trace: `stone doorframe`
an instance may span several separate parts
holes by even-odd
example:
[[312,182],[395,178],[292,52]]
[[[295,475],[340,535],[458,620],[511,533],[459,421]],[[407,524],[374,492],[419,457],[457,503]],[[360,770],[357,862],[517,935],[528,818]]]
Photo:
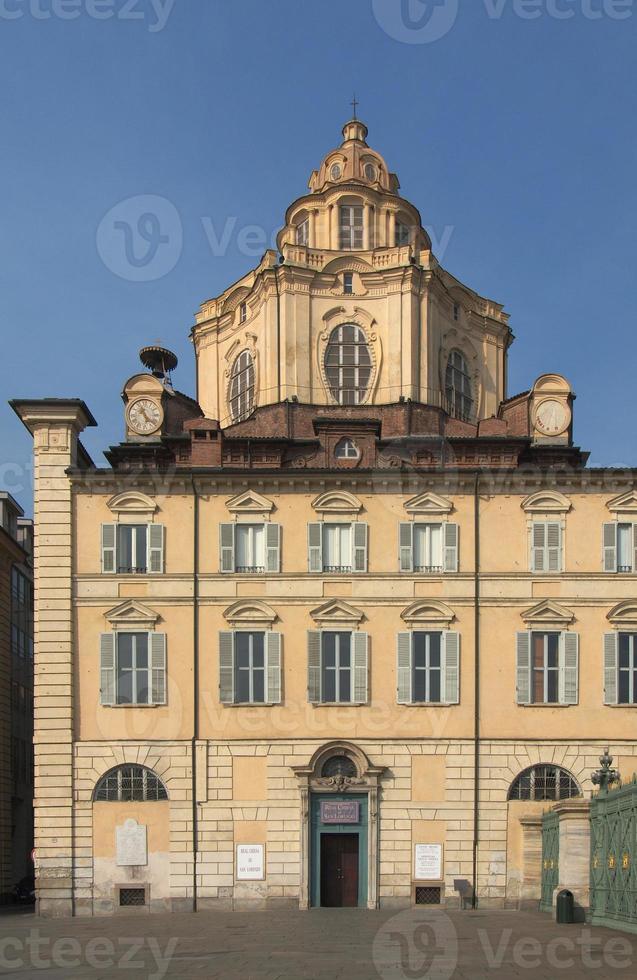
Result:
[[[368,793],[368,882],[367,909],[378,909],[378,816],[379,782],[385,768],[372,765],[363,751],[357,746],[346,741],[335,740],[326,744],[315,752],[307,766],[295,766],[291,768],[299,782],[301,810],[301,851],[299,908],[306,911],[310,906],[310,797],[312,793]],[[321,777],[322,767],[331,757],[343,755],[350,759],[356,767],[357,777],[336,776],[332,777]]]

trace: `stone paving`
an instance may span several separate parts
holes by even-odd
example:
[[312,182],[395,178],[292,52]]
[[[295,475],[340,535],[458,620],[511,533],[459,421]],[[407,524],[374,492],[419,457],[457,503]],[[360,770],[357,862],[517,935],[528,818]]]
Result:
[[0,977],[54,980],[108,980],[161,980],[173,978],[216,980],[360,980],[480,980],[487,977],[548,979],[594,977],[603,980],[637,976],[637,936],[584,925],[558,926],[547,916],[534,913],[413,909],[399,913],[346,910],[224,912],[170,915],[124,914],[105,919],[42,920],[29,913],[0,914]]

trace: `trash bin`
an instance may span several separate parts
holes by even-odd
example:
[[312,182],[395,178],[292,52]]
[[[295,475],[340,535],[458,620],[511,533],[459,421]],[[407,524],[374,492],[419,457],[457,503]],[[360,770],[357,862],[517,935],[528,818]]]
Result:
[[556,921],[560,924],[571,924],[575,922],[574,913],[574,897],[572,892],[568,890],[563,890],[557,895],[556,908]]

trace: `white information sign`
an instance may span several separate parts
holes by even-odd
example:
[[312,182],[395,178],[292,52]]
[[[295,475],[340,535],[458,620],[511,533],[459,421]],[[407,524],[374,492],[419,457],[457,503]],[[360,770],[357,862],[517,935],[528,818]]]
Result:
[[116,827],[116,849],[118,866],[147,866],[147,828],[143,825],[139,825],[134,819],[126,820],[125,825]]
[[264,845],[260,844],[238,844],[236,848],[236,874],[237,880],[251,881],[261,880],[265,879]]
[[442,879],[442,844],[416,844],[414,858],[414,879],[417,881],[438,880]]

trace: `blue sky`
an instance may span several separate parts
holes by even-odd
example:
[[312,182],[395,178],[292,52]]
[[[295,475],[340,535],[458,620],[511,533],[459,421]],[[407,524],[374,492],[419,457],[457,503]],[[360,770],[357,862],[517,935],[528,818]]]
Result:
[[[188,337],[195,309],[257,263],[264,241],[250,226],[270,237],[280,226],[285,207],[305,190],[310,172],[338,141],[355,90],[374,145],[399,175],[403,193],[419,207],[445,266],[468,285],[506,305],[517,338],[510,357],[510,394],[526,388],[543,371],[563,372],[577,391],[575,436],[596,465],[637,464],[634,422],[635,333],[636,111],[637,0],[429,0],[321,0],[14,0],[0,0],[0,79],[3,95],[0,234],[0,327],[3,336],[4,396],[9,397],[75,396],[84,398],[100,424],[84,441],[100,466],[102,449],[123,438],[122,385],[138,368],[138,347],[160,339],[181,357],[174,383],[194,394],[194,361]],[[0,483],[31,510],[30,440],[9,408],[0,411]],[[155,199],[170,243],[157,247],[158,228],[144,215],[158,209]],[[126,223],[142,235],[123,252]],[[153,249],[153,262],[139,261]]]

